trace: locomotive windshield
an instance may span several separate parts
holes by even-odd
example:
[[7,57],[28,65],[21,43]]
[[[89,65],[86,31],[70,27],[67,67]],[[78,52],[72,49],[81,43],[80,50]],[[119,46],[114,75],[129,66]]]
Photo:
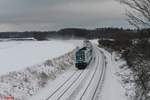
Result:
[[83,51],[79,51],[81,52],[77,52],[76,55],[76,60],[77,62],[81,62],[85,60],[85,56],[83,55],[85,55]]

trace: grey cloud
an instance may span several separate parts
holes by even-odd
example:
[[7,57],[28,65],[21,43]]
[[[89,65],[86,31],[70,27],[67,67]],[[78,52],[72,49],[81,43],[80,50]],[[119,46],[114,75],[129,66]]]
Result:
[[[0,28],[5,26],[10,27],[5,30],[12,29],[17,30],[35,30],[37,26],[37,30],[42,29],[53,29],[55,30],[64,27],[86,27],[107,26],[119,26],[119,22],[121,27],[122,26],[127,26],[124,20],[125,20],[124,11],[123,7],[118,3],[112,0],[0,0]],[[25,28],[20,28],[20,26],[24,27]],[[45,27],[45,28],[42,27],[46,26]],[[11,27],[13,27],[13,28],[9,28]]]

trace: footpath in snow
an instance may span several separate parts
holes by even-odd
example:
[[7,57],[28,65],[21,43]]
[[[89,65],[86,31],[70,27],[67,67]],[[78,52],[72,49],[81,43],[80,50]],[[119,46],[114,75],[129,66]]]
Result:
[[123,61],[117,61],[117,62],[115,61],[113,56],[109,53],[103,49],[99,49],[103,51],[106,56],[107,62],[107,68],[105,77],[104,81],[103,86],[100,97],[100,100],[127,100],[126,96],[125,95],[125,90],[122,85],[122,83],[119,77],[119,76],[116,75],[116,73],[118,73],[120,69],[118,68],[124,64],[126,63]]

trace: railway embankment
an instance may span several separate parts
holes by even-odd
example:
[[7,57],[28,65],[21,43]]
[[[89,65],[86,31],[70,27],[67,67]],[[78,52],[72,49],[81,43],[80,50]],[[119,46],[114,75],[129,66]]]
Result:
[[[114,62],[118,62],[122,60],[127,62],[127,64],[123,65],[120,66],[120,70],[117,74],[121,79],[122,85],[126,90],[126,91],[125,95],[131,100],[150,100],[150,87],[149,82],[150,84],[150,77],[149,79],[150,73],[150,62],[149,47],[150,43],[145,41],[146,40],[141,40],[137,39],[137,40],[130,39],[128,40],[112,40],[114,41],[106,40],[99,40],[99,46],[104,48],[108,51],[109,51],[112,56],[113,53],[117,54],[116,56],[114,60],[116,61]],[[120,55],[120,57],[117,56],[118,55]]]

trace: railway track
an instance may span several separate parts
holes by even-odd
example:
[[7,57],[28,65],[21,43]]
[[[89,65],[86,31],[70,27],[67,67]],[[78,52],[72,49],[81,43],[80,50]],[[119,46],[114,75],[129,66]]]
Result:
[[[90,86],[95,76],[99,66],[99,61],[98,62],[96,66],[96,68],[92,76],[85,89],[79,100],[81,100],[85,97],[84,96],[88,90],[88,89]],[[99,60],[99,56],[98,59]]]
[[61,96],[62,95],[66,92],[69,88],[76,80],[77,79],[82,75],[83,71],[77,71],[67,79],[64,83],[51,94],[46,100],[58,100]]
[[[90,69],[87,69],[91,72],[90,73],[86,73],[88,74],[84,76],[81,81],[79,81],[77,82],[79,83],[74,86],[72,86],[72,90],[75,90],[73,91],[69,91],[73,93],[66,99],[67,98],[63,98],[60,100],[76,100],[74,99],[78,97],[78,93],[79,95],[80,93],[83,89],[87,88],[95,74],[95,73],[98,68],[99,63],[97,63],[93,66],[90,66]],[[99,61],[99,57],[98,56],[95,62],[98,62]],[[79,100],[78,98],[77,100]],[[88,84],[85,84],[86,83]]]
[[[87,70],[80,70],[76,71],[64,82],[57,88],[55,90],[51,95],[50,93],[50,96],[45,99],[47,100],[59,100],[65,93],[65,91],[66,93],[69,89],[75,82],[80,76],[84,76],[87,72]],[[91,64],[88,66],[93,66]],[[93,63],[93,60],[90,62]],[[90,71],[89,69],[88,72]],[[68,85],[69,84],[71,85]]]
[[106,69],[106,65],[107,61],[106,63],[106,58],[103,52],[101,51],[100,51],[102,55],[103,62],[102,67],[103,65],[102,69],[99,79],[98,84],[94,92],[94,95],[93,95],[91,100],[99,100],[99,97],[102,86],[104,80],[103,80],[105,76]]
[[76,75],[77,71],[75,71],[68,79],[55,90],[46,100],[49,100],[59,89],[63,86],[75,75]]
[[96,93],[98,89],[98,87],[102,86],[101,85],[100,82],[101,84],[104,75],[105,69],[104,70],[105,66],[103,66],[104,61],[103,57],[104,59],[104,55],[102,54],[100,54],[100,52],[98,50],[96,54],[99,55],[101,55],[101,60],[100,59],[97,65],[97,68],[95,74],[93,74],[93,76],[86,87],[87,88],[83,90],[85,91],[80,93],[82,93],[82,95],[77,97],[80,97],[75,100],[95,100],[96,95],[97,97]]
[[[105,70],[105,66],[106,65],[102,64],[102,67],[100,67],[100,63],[103,63],[105,62],[101,60],[100,57],[100,52],[97,50],[95,50],[94,49],[96,58],[95,60],[93,58],[91,62],[92,64],[92,61],[94,65],[90,64],[88,68],[84,70],[80,70],[76,71],[65,81],[51,94],[45,99],[48,100],[95,100],[95,97],[96,99],[98,93],[96,92],[98,91],[102,80],[104,75]],[[102,59],[104,58],[102,54],[101,54]],[[92,88],[92,94],[90,90],[90,89]],[[97,55],[99,55],[99,56],[96,56]],[[94,63],[95,62],[95,65]]]

